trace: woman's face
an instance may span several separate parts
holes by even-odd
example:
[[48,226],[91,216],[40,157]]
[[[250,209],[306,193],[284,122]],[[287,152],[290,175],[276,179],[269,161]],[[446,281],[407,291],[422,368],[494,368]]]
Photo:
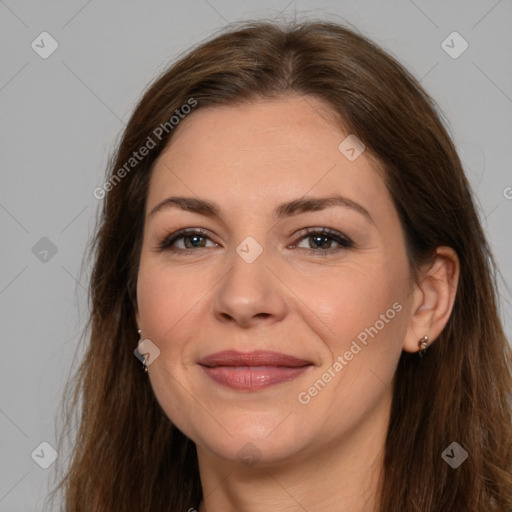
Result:
[[382,438],[387,426],[393,376],[408,332],[411,282],[403,234],[392,200],[367,151],[361,153],[331,121],[327,107],[315,98],[294,96],[239,106],[200,109],[182,121],[169,147],[160,156],[154,168],[149,188],[137,291],[137,322],[145,339],[149,339],[161,352],[149,367],[149,378],[159,403],[172,422],[196,443],[201,453],[259,464],[295,461],[329,447],[372,436]]

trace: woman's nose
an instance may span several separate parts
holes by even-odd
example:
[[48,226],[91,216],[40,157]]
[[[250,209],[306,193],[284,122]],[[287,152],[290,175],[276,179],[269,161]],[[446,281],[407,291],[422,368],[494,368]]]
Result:
[[279,279],[266,252],[263,248],[259,249],[253,241],[247,239],[236,248],[231,260],[231,267],[215,292],[214,305],[214,314],[221,321],[235,323],[242,327],[247,327],[263,323],[273,323],[281,320],[286,314],[286,302],[285,297],[287,289]]

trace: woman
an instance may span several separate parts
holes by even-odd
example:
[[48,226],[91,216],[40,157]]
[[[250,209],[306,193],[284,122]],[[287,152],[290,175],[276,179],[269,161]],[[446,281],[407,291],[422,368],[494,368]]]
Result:
[[430,97],[401,65],[365,38],[340,25],[317,22],[284,27],[262,22],[237,27],[194,49],[162,75],[144,95],[127,126],[105,183],[94,192],[105,201],[94,245],[95,264],[91,282],[90,343],[76,380],[73,408],[82,400],[80,421],[72,463],[61,483],[67,511],[256,511],[273,510],[420,511],[510,511],[512,504],[510,389],[512,357],[497,312],[493,263],[459,158]]

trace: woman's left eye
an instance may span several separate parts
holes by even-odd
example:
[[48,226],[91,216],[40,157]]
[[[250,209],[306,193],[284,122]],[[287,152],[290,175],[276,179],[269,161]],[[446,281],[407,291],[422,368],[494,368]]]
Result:
[[[296,247],[322,256],[344,249],[350,248],[354,246],[352,240],[338,232],[327,228],[313,229],[301,233],[302,235],[298,240],[299,243],[288,246],[294,248]],[[164,250],[182,254],[186,252],[191,252],[186,249],[198,249],[212,247],[207,245],[208,241],[212,243],[214,247],[219,245],[212,241],[206,232],[200,229],[188,230],[184,229],[170,235],[160,242],[158,246],[158,250]],[[333,241],[338,247],[332,247]]]
[[[343,249],[354,247],[352,240],[338,232],[327,228],[324,228],[319,230],[308,231],[306,235],[301,237],[299,242],[296,246],[316,253],[323,256],[327,252],[336,252]],[[333,241],[338,247],[333,248],[332,245]]]

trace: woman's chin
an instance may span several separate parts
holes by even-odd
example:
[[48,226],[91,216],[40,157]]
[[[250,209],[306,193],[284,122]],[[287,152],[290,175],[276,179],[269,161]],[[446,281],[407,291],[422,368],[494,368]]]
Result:
[[299,435],[285,429],[279,433],[273,432],[269,435],[266,429],[266,434],[255,435],[254,425],[240,425],[233,436],[222,436],[218,438],[213,438],[207,435],[199,437],[196,442],[198,446],[198,454],[201,458],[201,452],[207,453],[211,456],[220,458],[232,463],[240,464],[249,468],[265,468],[287,463],[300,458],[307,446],[311,446],[311,442],[304,438],[303,433]]

